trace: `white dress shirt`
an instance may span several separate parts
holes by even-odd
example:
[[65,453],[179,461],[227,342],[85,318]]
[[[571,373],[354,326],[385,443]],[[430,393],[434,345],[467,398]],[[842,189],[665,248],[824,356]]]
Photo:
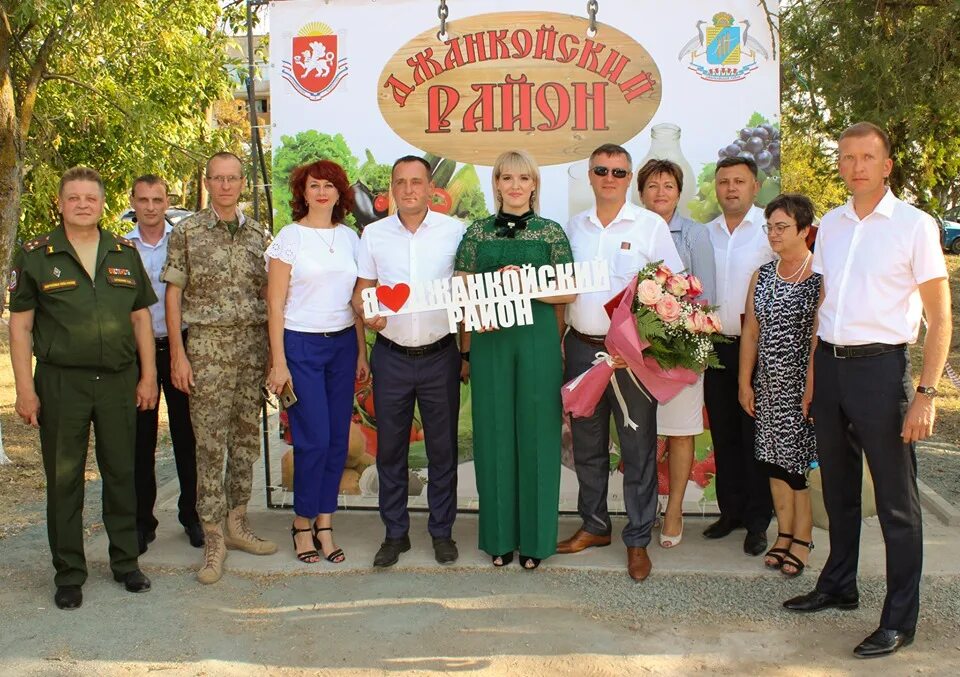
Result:
[[719,306],[718,313],[724,335],[737,336],[741,334],[741,317],[745,311],[746,298],[753,273],[762,265],[778,258],[770,246],[763,228],[765,217],[761,208],[753,206],[732,233],[728,230],[725,219],[722,214],[706,225],[713,245],[716,268],[716,298],[710,301]]
[[134,243],[139,253],[158,301],[148,308],[151,315],[153,331],[155,338],[167,337],[168,333],[165,323],[165,293],[166,283],[160,280],[160,276],[167,257],[169,234],[173,231],[173,226],[165,222],[164,232],[161,238],[154,246],[143,241],[138,225],[124,236]]
[[666,223],[659,215],[626,201],[616,217],[605,227],[601,224],[595,207],[572,217],[565,228],[575,262],[584,262],[604,258],[608,263],[611,286],[609,291],[579,294],[566,310],[567,323],[580,333],[597,336],[605,335],[611,322],[603,305],[624,289],[634,276],[648,263],[662,260],[672,270],[679,273],[684,267]]
[[295,331],[315,333],[339,331],[355,323],[355,315],[350,303],[357,276],[357,258],[360,238],[352,228],[341,224],[331,229],[317,229],[293,223],[282,228],[264,254],[268,271],[271,259],[277,259],[291,265],[291,274],[284,311],[284,328]]
[[938,226],[930,215],[898,199],[888,190],[872,213],[861,220],[854,210],[852,200],[824,215],[818,231],[812,269],[824,276],[824,300],[820,308],[818,335],[827,342],[842,346],[876,343],[899,344],[916,342],[922,313],[918,284],[948,276],[940,243]]
[[[413,234],[407,229],[396,214],[384,218],[366,226],[361,235],[358,257],[358,273],[360,278],[377,281],[379,285],[393,286],[402,282],[412,284],[453,277],[456,252],[466,228],[460,220],[429,210],[424,220]],[[446,310],[426,311],[388,317],[386,326],[380,333],[386,338],[405,347],[417,347],[434,343],[450,333]]]

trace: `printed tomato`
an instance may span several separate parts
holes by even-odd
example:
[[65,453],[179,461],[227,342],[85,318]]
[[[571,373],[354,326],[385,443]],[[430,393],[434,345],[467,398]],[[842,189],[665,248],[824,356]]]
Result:
[[389,208],[389,199],[386,193],[380,193],[374,200],[373,205],[375,212],[382,213],[386,213]]
[[452,206],[452,199],[450,195],[445,189],[435,187],[430,206],[429,205],[430,210],[446,214],[450,213]]

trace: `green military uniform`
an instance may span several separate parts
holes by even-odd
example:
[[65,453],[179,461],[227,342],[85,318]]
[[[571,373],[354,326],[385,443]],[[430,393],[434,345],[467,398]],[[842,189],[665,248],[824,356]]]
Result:
[[[553,305],[534,300],[532,304],[534,324],[471,334],[471,378],[473,397],[474,458],[479,499],[479,547],[493,557],[519,550],[521,555],[542,559],[556,552],[560,470],[562,370],[559,333]],[[531,213],[508,221],[520,228],[497,227],[494,215],[474,223],[467,229],[457,254],[456,270],[469,273],[487,273],[509,265],[555,265],[572,262],[572,254],[566,235],[558,224]]]
[[10,312],[34,311],[33,350],[36,357],[35,386],[40,403],[39,419],[41,447],[47,483],[47,526],[57,585],[83,585],[87,574],[83,546],[82,512],[84,491],[84,474],[91,420],[95,431],[97,461],[103,480],[103,519],[110,543],[110,564],[115,575],[138,569],[134,461],[138,369],[136,345],[130,314],[157,301],[136,248],[130,241],[101,230],[94,279],[90,278],[62,227],[26,243],[16,255],[10,281]]
[[186,351],[192,366],[195,384],[191,390],[191,418],[197,441],[196,461],[198,478],[197,509],[202,523],[221,524],[228,510],[246,506],[251,494],[252,467],[260,454],[259,421],[267,356],[266,307],[264,296],[266,277],[264,253],[271,238],[258,222],[243,217],[232,229],[209,207],[178,223],[170,235],[167,261],[160,279],[182,289],[182,319],[191,328]]

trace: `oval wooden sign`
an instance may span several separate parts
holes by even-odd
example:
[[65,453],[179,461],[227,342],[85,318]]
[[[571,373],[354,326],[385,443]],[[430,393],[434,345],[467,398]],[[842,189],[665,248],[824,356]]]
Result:
[[662,94],[659,70],[649,53],[631,37],[609,25],[599,24],[596,36],[588,38],[586,18],[551,12],[499,12],[472,16],[448,23],[448,40],[440,41],[434,28],[413,38],[394,54],[381,73],[378,85],[378,102],[383,117],[396,133],[417,148],[465,163],[491,165],[502,150],[526,148],[542,166],[585,159],[601,143],[625,143],[643,129],[657,112]]

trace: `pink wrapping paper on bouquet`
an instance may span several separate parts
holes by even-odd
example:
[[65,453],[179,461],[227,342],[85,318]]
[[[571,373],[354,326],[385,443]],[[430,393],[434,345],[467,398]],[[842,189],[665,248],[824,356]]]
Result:
[[[640,338],[632,310],[633,300],[637,292],[638,278],[636,275],[625,289],[608,301],[604,307],[612,320],[604,343],[610,355],[618,355],[626,362],[630,370],[656,400],[662,404],[676,396],[683,388],[696,382],[699,376],[693,371],[683,368],[664,369],[654,359],[644,357],[643,352],[650,344]],[[562,401],[565,412],[577,417],[591,416],[614,372],[609,361],[598,357],[598,361],[585,374],[562,386]]]

